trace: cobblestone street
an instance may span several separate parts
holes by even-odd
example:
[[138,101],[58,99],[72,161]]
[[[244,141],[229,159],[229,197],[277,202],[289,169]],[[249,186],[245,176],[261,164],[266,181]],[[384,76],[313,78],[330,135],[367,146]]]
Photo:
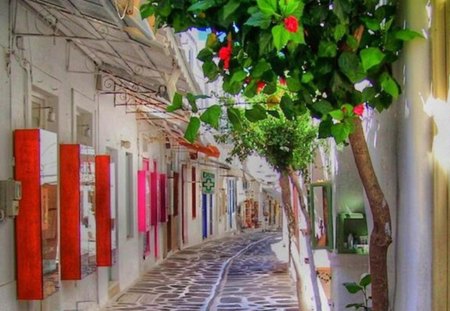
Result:
[[185,249],[166,259],[163,263],[149,271],[133,286],[116,297],[116,300],[108,304],[104,311],[133,310],[146,310],[150,311],[163,310],[284,310],[294,311],[298,309],[295,285],[289,275],[287,260],[287,248],[283,246],[280,233],[271,233],[253,232],[207,242],[197,246]]

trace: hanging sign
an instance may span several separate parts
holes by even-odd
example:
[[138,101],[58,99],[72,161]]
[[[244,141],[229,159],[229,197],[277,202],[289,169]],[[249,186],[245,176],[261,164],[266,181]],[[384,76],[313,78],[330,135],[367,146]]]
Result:
[[209,172],[203,171],[202,174],[202,193],[207,194],[209,194],[214,193],[215,183],[215,176],[214,174]]

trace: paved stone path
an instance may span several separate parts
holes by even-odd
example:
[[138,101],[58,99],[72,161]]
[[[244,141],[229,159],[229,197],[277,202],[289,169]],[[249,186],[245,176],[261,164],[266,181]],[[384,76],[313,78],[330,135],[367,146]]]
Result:
[[134,310],[156,311],[163,310],[218,311],[257,310],[275,310],[298,311],[295,285],[289,276],[287,261],[287,248],[282,245],[280,233],[271,233],[253,232],[207,242],[200,245],[182,250],[168,258],[162,263],[145,274],[136,284],[120,295],[104,309],[105,311]]

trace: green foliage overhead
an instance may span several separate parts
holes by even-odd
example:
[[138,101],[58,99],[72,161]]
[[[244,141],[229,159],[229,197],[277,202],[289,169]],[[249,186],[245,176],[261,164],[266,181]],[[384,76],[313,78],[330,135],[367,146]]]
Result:
[[[332,112],[342,110],[345,105],[354,107],[363,103],[380,111],[386,109],[401,93],[400,85],[391,74],[391,66],[398,58],[404,42],[420,37],[419,33],[400,27],[395,22],[396,0],[388,0],[381,3],[377,0],[332,0],[328,1],[306,0],[149,0],[141,5],[141,17],[155,16],[157,27],[169,26],[180,32],[193,28],[210,31],[204,48],[197,57],[203,64],[203,73],[211,82],[222,76],[224,91],[232,95],[243,94],[250,98],[262,92],[269,95],[275,93],[279,79],[286,80],[289,92],[280,100],[281,111],[288,120],[293,120],[307,111],[320,121],[319,137],[334,137],[338,143],[346,140],[352,131],[352,119],[361,116],[348,111],[343,114]],[[255,107],[241,116],[228,108],[227,115],[234,127],[242,127],[242,117],[255,122],[268,115],[259,107]],[[217,124],[221,114],[211,113],[201,119],[204,123]],[[181,108],[178,94],[169,109],[173,110]],[[363,81],[364,89],[356,89],[355,84]],[[197,107],[190,101],[192,108]]]
[[[291,167],[296,170],[303,170],[307,169],[307,165],[313,161],[314,151],[316,147],[317,128],[313,126],[311,117],[307,114],[298,117],[293,120],[288,120],[280,114],[280,108],[270,110],[269,116],[254,123],[242,117],[243,123],[239,130],[232,128],[224,134],[217,136],[216,139],[220,142],[230,142],[234,145],[229,158],[237,157],[242,160],[255,153],[264,158],[278,171],[283,171]],[[241,109],[237,110],[240,115],[247,114],[249,110]]]

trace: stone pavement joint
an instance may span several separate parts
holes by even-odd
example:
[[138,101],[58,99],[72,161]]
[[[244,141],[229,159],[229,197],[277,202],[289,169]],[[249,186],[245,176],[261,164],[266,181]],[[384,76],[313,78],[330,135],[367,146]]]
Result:
[[282,244],[281,233],[246,232],[248,233],[205,242],[199,245],[182,250],[169,257],[159,265],[151,269],[126,291],[120,294],[103,309],[104,311],[135,310],[149,311],[178,310],[192,311],[203,310],[207,311],[214,310],[287,310],[291,311],[298,310],[298,305],[295,285],[289,275],[287,259],[287,248]]

